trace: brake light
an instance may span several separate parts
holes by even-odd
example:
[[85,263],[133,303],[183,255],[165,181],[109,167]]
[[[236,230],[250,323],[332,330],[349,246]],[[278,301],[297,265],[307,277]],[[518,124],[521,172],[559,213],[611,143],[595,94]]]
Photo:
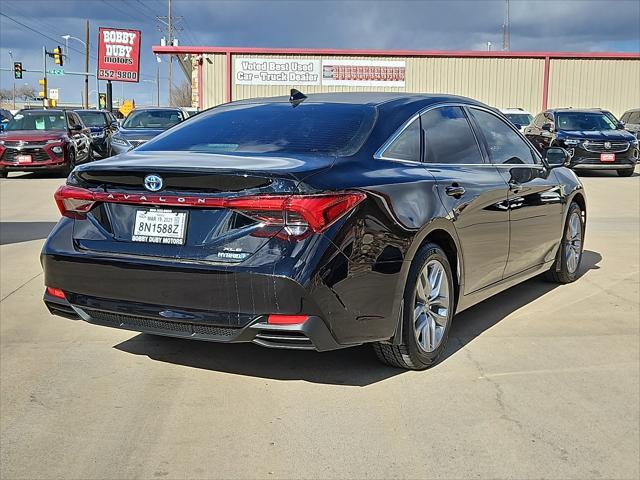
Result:
[[57,190],[54,197],[62,215],[72,218],[81,218],[98,202],[178,207],[225,208],[237,211],[267,225],[284,227],[291,236],[303,235],[308,229],[314,232],[323,231],[365,199],[366,195],[361,192],[346,192],[311,195],[265,195],[241,197],[205,197],[152,194],[135,194],[112,192],[94,191],[78,187],[64,185]]
[[267,323],[273,325],[286,325],[301,324],[307,321],[309,317],[306,315],[288,315],[274,314],[270,314],[268,317]]
[[65,299],[65,295],[63,291],[63,290],[56,288],[50,287],[46,287],[46,291],[48,295],[61,299]]
[[63,185],[54,193],[54,198],[62,215],[71,218],[82,218],[93,206],[95,202],[95,192],[85,189],[71,186]]

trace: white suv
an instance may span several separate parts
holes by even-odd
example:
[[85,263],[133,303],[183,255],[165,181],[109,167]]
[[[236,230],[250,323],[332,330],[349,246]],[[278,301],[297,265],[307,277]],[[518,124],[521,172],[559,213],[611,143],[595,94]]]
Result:
[[523,134],[525,129],[533,120],[533,115],[529,112],[521,108],[509,108],[505,109],[500,109],[501,113],[506,116],[508,120],[510,120]]

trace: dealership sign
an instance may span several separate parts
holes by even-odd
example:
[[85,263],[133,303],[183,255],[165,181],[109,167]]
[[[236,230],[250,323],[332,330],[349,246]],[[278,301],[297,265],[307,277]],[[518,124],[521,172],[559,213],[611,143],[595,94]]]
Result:
[[320,60],[290,59],[252,58],[239,58],[235,60],[235,83],[239,85],[320,85]]
[[322,60],[322,84],[328,86],[363,86],[372,87],[376,86],[389,87],[405,87],[405,75],[406,65],[404,60],[400,61],[389,61],[336,59],[337,60]]
[[99,27],[98,54],[98,79],[126,82],[139,82],[140,59],[140,47],[141,43],[139,30],[115,29]]

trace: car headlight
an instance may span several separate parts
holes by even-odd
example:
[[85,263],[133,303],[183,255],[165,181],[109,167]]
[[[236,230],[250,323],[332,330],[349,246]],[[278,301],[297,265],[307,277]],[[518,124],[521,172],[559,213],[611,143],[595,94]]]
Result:
[[574,145],[579,145],[580,141],[581,140],[571,139],[565,139],[564,141],[565,145],[571,145],[576,146]]
[[51,150],[56,154],[61,154],[63,152],[63,148],[60,146],[53,146]]
[[4,145],[5,142],[2,140],[0,140],[0,145]]
[[115,136],[111,138],[111,143],[117,145],[126,147],[130,146],[129,142],[128,142],[124,139],[120,137],[115,137]]
[[56,143],[58,143],[62,140],[58,139],[51,139],[46,141],[47,144]]

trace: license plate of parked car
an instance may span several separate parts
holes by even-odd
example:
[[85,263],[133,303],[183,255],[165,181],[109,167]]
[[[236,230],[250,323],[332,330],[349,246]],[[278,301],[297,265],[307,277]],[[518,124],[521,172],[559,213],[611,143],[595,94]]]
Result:
[[600,161],[603,162],[614,162],[615,160],[615,154],[611,153],[602,153],[600,157]]
[[21,164],[26,163],[32,163],[32,156],[30,155],[19,155],[15,158],[17,158],[17,162]]
[[185,236],[187,220],[187,212],[174,212],[170,210],[151,209],[149,210],[137,210],[132,236],[132,241],[137,242],[143,242],[181,245],[185,243]]

